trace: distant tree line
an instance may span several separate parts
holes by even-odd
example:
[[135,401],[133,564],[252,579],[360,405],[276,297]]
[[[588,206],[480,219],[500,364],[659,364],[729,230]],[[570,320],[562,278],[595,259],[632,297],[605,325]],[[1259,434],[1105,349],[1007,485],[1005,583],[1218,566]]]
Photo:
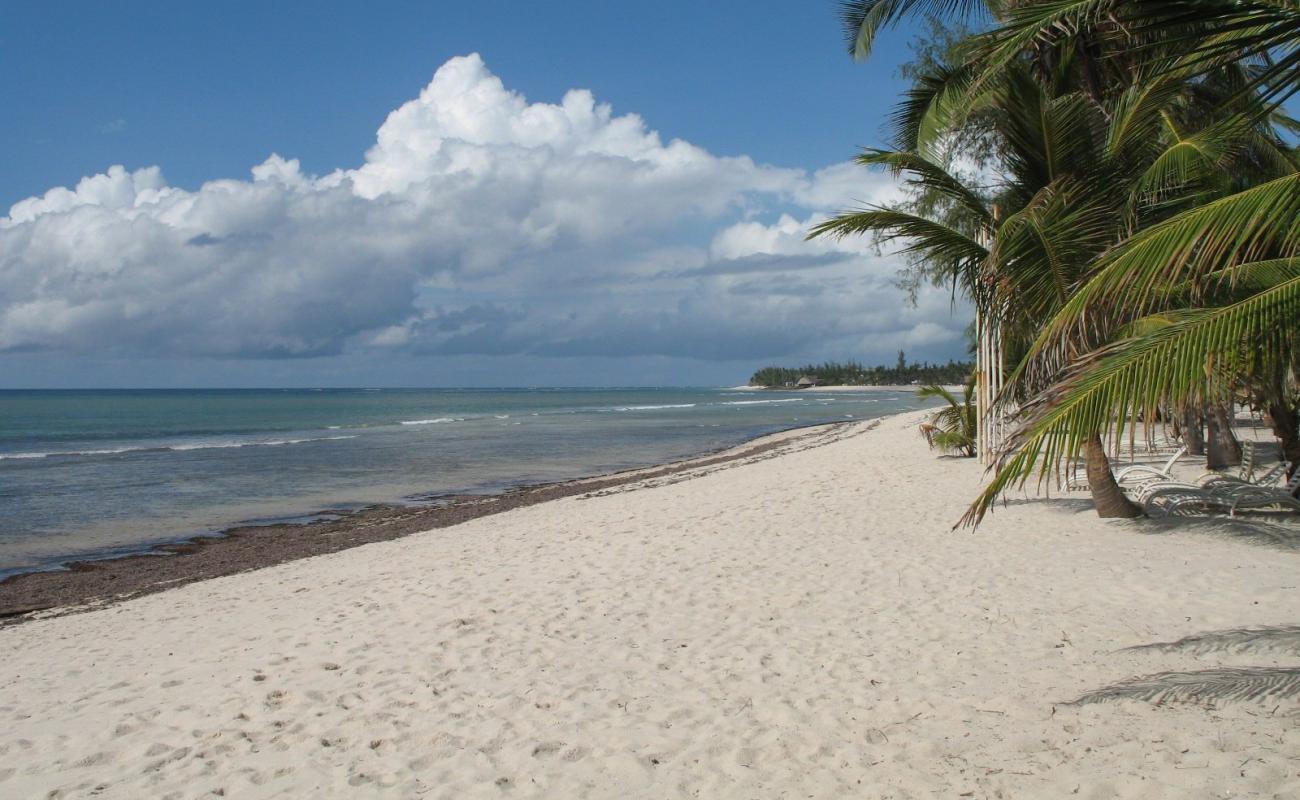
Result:
[[962,384],[973,370],[973,362],[949,360],[946,364],[907,363],[904,352],[900,351],[895,365],[867,367],[855,361],[839,362],[832,361],[795,368],[770,366],[757,370],[748,383],[755,386],[776,387],[795,386],[802,377],[809,377],[823,385],[907,385],[912,383],[950,385]]

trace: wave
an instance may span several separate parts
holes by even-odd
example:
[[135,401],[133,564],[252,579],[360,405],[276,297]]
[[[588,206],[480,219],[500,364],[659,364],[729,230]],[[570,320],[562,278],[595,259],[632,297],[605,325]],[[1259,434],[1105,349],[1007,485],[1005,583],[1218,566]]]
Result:
[[118,454],[136,452],[190,451],[194,450],[238,448],[256,446],[279,446],[321,441],[330,441],[356,438],[355,434],[354,435],[334,436],[276,440],[233,442],[204,442],[168,445],[142,445],[100,449],[39,452],[0,453],[0,460],[37,459],[55,457],[77,457]]
[[405,425],[423,425],[449,423],[464,421],[464,418],[439,417],[441,418],[402,421],[398,424]]
[[49,457],[66,456],[106,455],[154,449],[167,449],[152,447],[123,447],[125,448],[102,449],[78,451],[25,452],[0,454],[0,460],[37,459]]
[[653,410],[667,409],[690,408],[697,407],[695,403],[687,404],[644,405],[638,406],[634,406],[614,407],[612,410],[623,412],[630,411]]
[[798,402],[803,401],[803,398],[788,398],[784,399],[749,400],[737,401],[726,401],[719,404],[721,405],[753,405]]
[[292,439],[245,442],[234,442],[214,444],[200,443],[169,446],[160,449],[180,451],[207,449],[214,449],[235,448],[251,446],[277,446],[306,443],[311,442],[340,440],[356,438],[355,434],[343,436],[333,436]]

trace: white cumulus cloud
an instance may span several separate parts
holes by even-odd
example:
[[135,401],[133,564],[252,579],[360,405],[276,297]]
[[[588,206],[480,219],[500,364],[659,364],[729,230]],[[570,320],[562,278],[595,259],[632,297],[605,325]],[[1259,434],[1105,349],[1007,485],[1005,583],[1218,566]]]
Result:
[[419,96],[389,114],[360,166],[319,176],[304,174],[298,161],[274,154],[251,169],[251,180],[214,180],[193,191],[170,187],[157,166],[130,171],[120,166],[15,204],[0,221],[0,352],[34,351],[172,357],[305,357],[364,351],[459,355],[613,356],[652,355],[718,359],[764,358],[821,351],[882,351],[908,341],[937,346],[956,340],[963,321],[951,319],[946,297],[908,308],[891,282],[896,261],[878,256],[863,241],[804,240],[808,227],[838,208],[890,199],[898,190],[890,179],[847,163],[812,172],[757,164],[747,157],[721,157],[682,140],[665,140],[636,114],[618,114],[583,89],[568,91],[558,104],[531,102],[505,87],[476,54],[447,61]]

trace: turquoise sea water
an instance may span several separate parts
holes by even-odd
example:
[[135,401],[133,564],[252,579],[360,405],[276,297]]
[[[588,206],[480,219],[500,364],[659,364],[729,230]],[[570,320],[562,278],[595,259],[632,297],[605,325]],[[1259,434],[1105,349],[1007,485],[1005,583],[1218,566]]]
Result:
[[498,491],[513,485],[572,478],[696,455],[781,429],[840,420],[868,418],[920,407],[911,393],[743,392],[715,389],[637,389],[363,390],[200,390],[0,391],[0,575],[55,566],[70,559],[114,555],[247,522],[293,518],[329,508],[351,508],[372,503],[413,502],[441,493]]

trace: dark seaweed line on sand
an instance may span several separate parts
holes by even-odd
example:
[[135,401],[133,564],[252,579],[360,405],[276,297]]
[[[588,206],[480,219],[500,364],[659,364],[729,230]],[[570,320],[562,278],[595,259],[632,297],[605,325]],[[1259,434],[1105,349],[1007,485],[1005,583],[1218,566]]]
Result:
[[756,442],[653,467],[631,469],[594,477],[519,487],[494,495],[451,495],[439,497],[440,504],[432,506],[373,506],[312,522],[233,527],[219,534],[159,545],[145,552],[108,559],[68,563],[66,570],[22,573],[0,580],[0,625],[10,625],[33,619],[36,612],[86,610],[212,578],[231,575],[367,544],[400,538],[417,532],[453,526],[470,520],[565,497],[603,492],[620,487],[632,491],[630,484],[649,482],[685,473],[756,457],[771,451],[839,431],[860,421],[809,425],[793,437],[763,442],[781,432],[760,437]]

